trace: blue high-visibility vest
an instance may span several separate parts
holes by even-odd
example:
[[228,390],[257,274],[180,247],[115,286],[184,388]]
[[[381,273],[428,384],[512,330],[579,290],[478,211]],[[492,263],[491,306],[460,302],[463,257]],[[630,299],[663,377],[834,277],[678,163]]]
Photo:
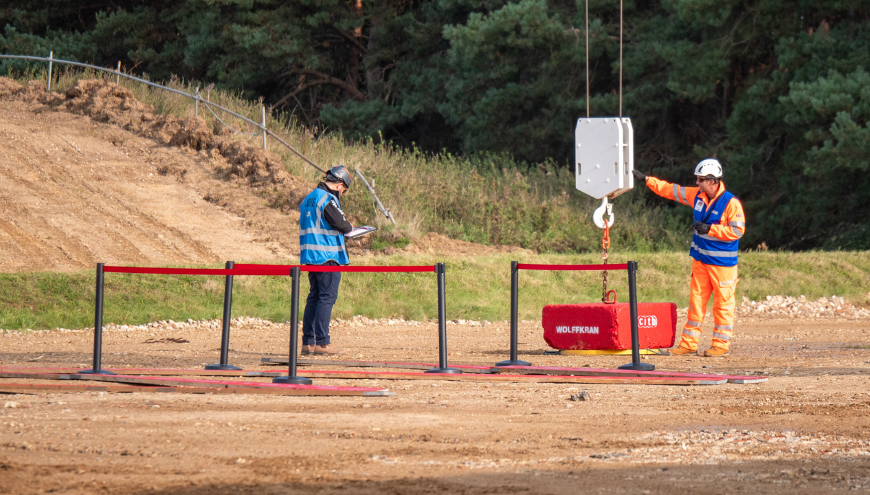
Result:
[[304,198],[300,206],[300,264],[312,264],[319,265],[332,260],[337,262],[341,265],[349,265],[349,258],[346,250],[344,236],[330,225],[323,216],[324,210],[330,200],[335,200],[341,209],[338,197],[321,189],[317,188]]
[[[730,267],[738,265],[739,240],[729,241],[723,241],[706,234],[702,235],[695,232],[693,237],[690,254],[695,259],[705,264]],[[700,192],[696,197],[693,214],[694,220],[714,225],[720,222],[725,209],[734,196],[726,190],[718,199],[710,204],[707,208],[700,196]]]

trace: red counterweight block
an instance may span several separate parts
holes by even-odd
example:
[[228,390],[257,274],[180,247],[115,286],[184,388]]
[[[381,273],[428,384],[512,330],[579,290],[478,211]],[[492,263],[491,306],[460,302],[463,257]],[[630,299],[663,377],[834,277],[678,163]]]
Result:
[[[570,350],[622,350],[631,349],[631,321],[629,303],[608,304],[596,303],[592,304],[548,305],[542,309],[542,325],[544,329],[544,339],[552,348]],[[639,349],[671,348],[675,341],[677,317],[675,303],[637,303],[638,321]]]

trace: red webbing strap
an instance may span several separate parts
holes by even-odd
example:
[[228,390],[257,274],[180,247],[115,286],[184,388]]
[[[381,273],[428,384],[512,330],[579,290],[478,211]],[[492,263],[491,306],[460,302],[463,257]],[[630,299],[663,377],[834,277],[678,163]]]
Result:
[[273,266],[259,267],[239,268],[237,264],[232,271],[234,275],[251,275],[274,276],[290,276],[290,267]]
[[516,269],[537,270],[564,271],[589,271],[612,270],[622,269],[627,270],[627,264],[615,264],[579,265],[557,265],[535,264],[518,264]]
[[299,265],[290,265],[268,264],[252,264],[236,263],[234,268],[241,268],[245,269],[252,268],[280,268],[288,270],[295,266],[301,266]]
[[276,275],[289,276],[290,272],[289,268],[267,267],[260,268],[232,269],[208,269],[186,268],[171,268],[139,267],[104,266],[103,272],[125,273],[148,274],[177,275],[264,275]]
[[435,267],[430,265],[422,266],[333,266],[311,265],[270,265],[248,264],[235,264],[236,268],[250,269],[258,267],[282,268],[289,271],[289,269],[295,266],[300,266],[300,271],[307,272],[435,272]]
[[[147,274],[182,275],[255,275],[268,276],[272,275],[289,276],[291,267],[298,265],[270,265],[238,264],[232,269],[167,268],[107,266],[103,267],[103,272]],[[435,266],[333,266],[301,265],[299,270],[306,272],[435,272]]]
[[304,265],[299,268],[304,272],[435,272],[435,266],[331,266],[309,265]]
[[128,273],[151,274],[182,275],[234,275],[238,274],[236,270],[226,269],[198,269],[176,268],[133,267],[111,266],[103,266],[103,272]]

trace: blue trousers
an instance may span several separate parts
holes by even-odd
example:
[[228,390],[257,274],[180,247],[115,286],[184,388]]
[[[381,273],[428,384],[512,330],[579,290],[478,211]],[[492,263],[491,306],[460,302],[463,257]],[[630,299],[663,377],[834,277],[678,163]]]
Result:
[[341,276],[341,272],[309,272],[310,291],[307,297],[303,317],[303,323],[302,330],[303,334],[302,345],[330,345],[329,326],[333,307],[337,299]]

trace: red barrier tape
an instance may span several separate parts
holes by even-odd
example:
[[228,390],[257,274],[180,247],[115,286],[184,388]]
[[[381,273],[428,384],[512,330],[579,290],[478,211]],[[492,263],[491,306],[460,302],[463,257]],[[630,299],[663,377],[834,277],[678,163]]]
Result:
[[255,267],[282,268],[288,270],[295,266],[299,266],[301,272],[435,272],[434,266],[337,266],[307,265],[271,265],[249,264],[235,264],[236,268],[250,269]]
[[[291,268],[297,265],[271,265],[237,264],[234,269],[205,269],[134,267],[104,266],[103,272],[147,274],[180,275],[232,275],[289,276]],[[328,266],[302,265],[299,270],[306,272],[435,272],[434,266]]]
[[626,263],[622,264],[614,264],[582,265],[554,265],[532,264],[517,264],[518,269],[534,270],[567,271],[591,271],[614,270],[627,270],[628,265]]
[[289,270],[291,268],[295,266],[300,266],[298,265],[288,265],[266,264],[252,264],[236,263],[234,268],[241,268],[245,269],[254,268],[280,268]]
[[[184,275],[235,275],[239,274],[237,270],[225,269],[196,269],[174,268],[129,267],[112,266],[104,266],[103,272],[128,273],[151,274]],[[289,269],[287,273],[289,274]]]
[[435,266],[329,266],[305,265],[300,267],[301,271],[306,272],[435,272]]

